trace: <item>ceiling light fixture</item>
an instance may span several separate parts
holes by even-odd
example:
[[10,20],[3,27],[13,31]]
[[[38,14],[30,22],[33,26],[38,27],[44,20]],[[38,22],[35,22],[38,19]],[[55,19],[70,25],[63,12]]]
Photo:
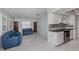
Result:
[[74,15],[79,15],[79,8],[76,9],[68,11],[66,12]]

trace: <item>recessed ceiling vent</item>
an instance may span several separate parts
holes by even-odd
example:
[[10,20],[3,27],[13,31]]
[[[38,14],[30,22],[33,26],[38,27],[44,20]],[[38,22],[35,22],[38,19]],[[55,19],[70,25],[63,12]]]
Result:
[[39,16],[41,14],[37,13],[36,16]]

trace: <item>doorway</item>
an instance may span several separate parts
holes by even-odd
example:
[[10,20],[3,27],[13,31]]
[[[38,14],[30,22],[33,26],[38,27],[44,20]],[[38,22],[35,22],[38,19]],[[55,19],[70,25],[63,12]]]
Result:
[[18,24],[20,23],[17,22],[13,22],[14,28],[14,29],[17,33],[19,30],[19,25]]
[[37,32],[37,22],[34,22],[33,25],[33,29],[34,27],[33,31],[36,32]]

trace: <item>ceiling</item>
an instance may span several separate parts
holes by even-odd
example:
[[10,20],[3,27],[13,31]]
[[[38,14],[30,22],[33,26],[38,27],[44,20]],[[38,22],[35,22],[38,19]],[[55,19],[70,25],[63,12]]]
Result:
[[70,13],[66,13],[69,11],[74,9],[76,8],[60,8],[60,9],[52,13],[64,15],[72,15]]
[[69,15],[70,14],[66,12],[72,10],[75,8],[0,8],[0,11],[7,14],[8,15],[14,18],[31,18],[36,19],[36,17],[40,14],[45,12],[49,10],[49,11],[52,10],[52,13],[61,14],[65,15]]
[[69,13],[77,16],[79,16],[79,8],[74,9],[67,12]]
[[46,8],[0,8],[0,11],[6,13],[11,16],[15,18],[31,18],[35,19],[37,15],[38,15],[46,11],[48,9]]

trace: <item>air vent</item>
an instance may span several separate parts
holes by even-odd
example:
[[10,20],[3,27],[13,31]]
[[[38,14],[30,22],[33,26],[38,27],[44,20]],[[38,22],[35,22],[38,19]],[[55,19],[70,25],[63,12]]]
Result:
[[41,14],[37,13],[36,16],[39,16]]

